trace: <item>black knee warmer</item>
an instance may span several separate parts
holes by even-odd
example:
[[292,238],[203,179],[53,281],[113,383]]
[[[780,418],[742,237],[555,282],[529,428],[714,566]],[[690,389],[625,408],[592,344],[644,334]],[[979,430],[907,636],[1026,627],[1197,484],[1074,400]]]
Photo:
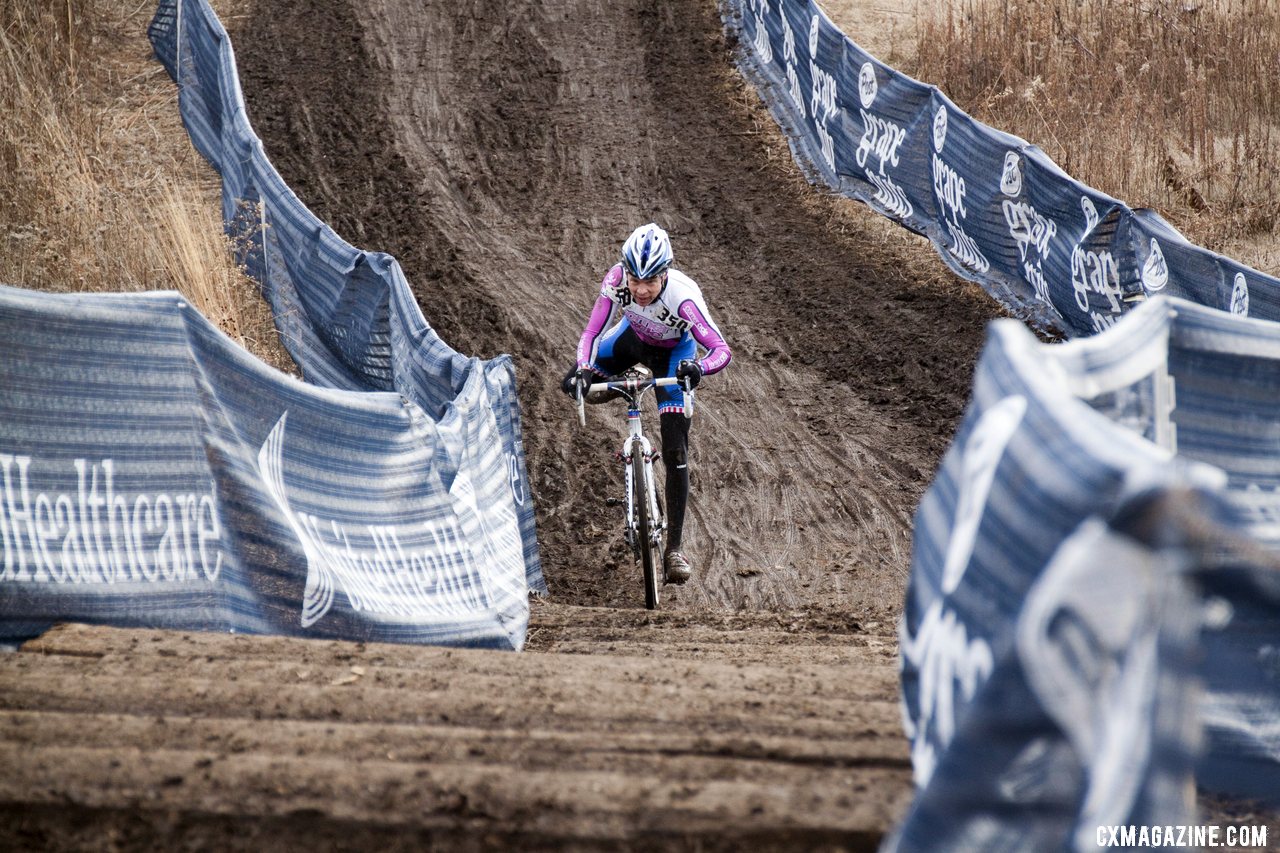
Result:
[[681,446],[669,449],[664,447],[661,454],[665,465],[669,468],[678,467],[687,467],[687,453],[685,448]]
[[671,549],[679,549],[682,541],[683,524],[689,488],[689,474],[687,460],[687,447],[689,423],[682,413],[673,413],[660,416],[662,440],[662,456],[666,473],[666,499],[668,528],[667,547]]

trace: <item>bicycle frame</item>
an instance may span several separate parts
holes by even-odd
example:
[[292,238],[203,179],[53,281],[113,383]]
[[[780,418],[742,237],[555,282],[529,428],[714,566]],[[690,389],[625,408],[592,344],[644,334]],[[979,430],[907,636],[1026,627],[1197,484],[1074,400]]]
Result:
[[[647,483],[653,484],[653,462],[655,455],[651,444],[643,434],[639,408],[629,408],[627,418],[629,434],[619,455],[625,471],[627,525],[624,533],[627,544],[633,547],[643,547],[637,538],[640,534],[636,503],[640,485],[635,482],[635,469],[632,464],[637,451],[640,455]],[[646,494],[638,497],[648,502],[648,519],[662,519],[658,524],[653,525],[649,533],[653,546],[660,546],[666,526],[665,518],[658,507],[656,488],[648,488]]]
[[[577,400],[580,425],[585,425],[585,394],[609,390],[617,392],[628,402],[627,418],[628,434],[617,457],[623,463],[625,474],[625,518],[624,537],[644,569],[646,588],[646,606],[653,610],[657,605],[659,584],[657,578],[661,561],[663,536],[666,529],[666,520],[658,503],[653,471],[654,450],[643,432],[641,417],[641,402],[644,394],[654,388],[681,384],[678,379],[667,377],[657,379],[629,377],[621,380],[593,384],[585,389],[579,388]],[[685,417],[691,417],[694,403],[693,390],[685,384]],[[642,483],[637,483],[637,467],[635,463],[637,453],[641,461]]]

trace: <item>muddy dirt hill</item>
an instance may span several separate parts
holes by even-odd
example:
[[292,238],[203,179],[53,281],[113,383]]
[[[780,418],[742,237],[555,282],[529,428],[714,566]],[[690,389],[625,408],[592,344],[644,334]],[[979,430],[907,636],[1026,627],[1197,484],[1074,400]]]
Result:
[[[514,355],[549,598],[534,604],[527,651],[517,654],[63,626],[0,661],[0,847],[7,849],[429,849],[870,849],[892,825],[910,798],[908,755],[897,708],[895,624],[909,567],[911,516],[960,417],[992,304],[971,285],[912,277],[903,246],[864,208],[819,194],[801,180],[775,127],[738,74],[713,0],[563,0],[555,3],[464,0],[256,0],[227,15],[252,122],[274,163],[301,198],[351,243],[399,257],[426,316],[449,344],[470,355]],[[619,476],[609,457],[621,434],[618,413],[595,407],[584,431],[558,390],[598,284],[631,228],[653,219],[672,232],[678,266],[698,280],[734,352],[734,364],[702,385],[692,436],[693,489],[686,538],[696,577],[650,614],[606,498]]]

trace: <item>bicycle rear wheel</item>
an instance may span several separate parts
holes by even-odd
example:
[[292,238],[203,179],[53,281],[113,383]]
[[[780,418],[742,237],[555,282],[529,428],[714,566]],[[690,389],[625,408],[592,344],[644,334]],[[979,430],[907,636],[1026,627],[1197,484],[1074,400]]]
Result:
[[633,447],[631,464],[634,488],[634,498],[637,516],[636,545],[643,572],[645,591],[645,605],[647,609],[656,609],[659,602],[661,559],[660,547],[656,540],[657,519],[652,517],[651,507],[656,506],[656,496],[650,472],[645,466],[642,452],[638,444]]

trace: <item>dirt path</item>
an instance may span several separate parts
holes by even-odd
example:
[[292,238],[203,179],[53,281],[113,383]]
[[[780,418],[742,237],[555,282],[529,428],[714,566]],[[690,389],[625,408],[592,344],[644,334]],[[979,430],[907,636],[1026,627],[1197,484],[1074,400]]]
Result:
[[797,630],[784,619],[729,617],[709,624],[666,614],[543,605],[534,650],[523,654],[76,627],[57,629],[19,653],[0,657],[0,841],[2,849],[300,849],[620,849],[870,849],[907,802],[909,767],[898,714],[892,638]]
[[[733,69],[713,3],[652,4],[585,0],[568,4],[372,0],[360,18],[342,2],[302,0],[261,6],[237,43],[250,114],[274,162],[303,198],[353,242],[399,256],[430,321],[455,349],[485,355],[508,351],[516,357],[544,564],[556,600],[624,606],[636,600],[628,560],[600,504],[618,476],[606,459],[622,432],[616,412],[592,411],[591,431],[580,433],[555,385],[569,363],[597,284],[631,227],[654,217],[670,227],[680,265],[700,282],[736,353],[731,369],[704,385],[692,440],[694,487],[687,544],[699,570],[696,581],[669,598],[673,607],[896,610],[908,567],[910,516],[966,398],[972,362],[993,307],[973,288],[944,294],[916,285],[840,202],[820,197],[798,177],[773,127]],[[333,39],[310,36],[322,20],[334,29]]]
[[[399,257],[430,322],[455,349],[485,357],[508,351],[516,360],[549,602],[536,604],[524,655],[209,635],[64,628],[0,662],[0,848],[243,849],[311,843],[341,849],[654,849],[873,849],[910,798],[908,757],[897,706],[894,624],[908,570],[911,515],[961,412],[992,304],[974,286],[924,284],[872,214],[807,187],[759,102],[734,71],[715,5],[707,0],[567,0],[558,4],[489,0],[261,0],[228,21],[253,124],[290,187],[346,240]],[[608,456],[622,431],[601,408],[582,432],[557,389],[596,287],[630,228],[652,218],[671,229],[679,266],[699,280],[735,352],[734,365],[702,386],[693,438],[694,491],[686,540],[699,573],[651,615],[603,499],[617,484]]]

